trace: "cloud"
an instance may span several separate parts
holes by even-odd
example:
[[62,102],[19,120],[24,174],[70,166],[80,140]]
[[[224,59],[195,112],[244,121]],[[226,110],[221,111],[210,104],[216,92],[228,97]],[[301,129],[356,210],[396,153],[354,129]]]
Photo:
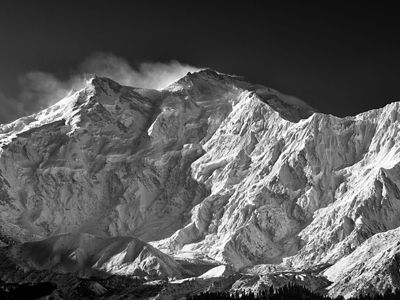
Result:
[[138,68],[134,68],[124,59],[111,54],[101,53],[97,53],[87,58],[79,67],[81,73],[92,73],[99,76],[108,77],[124,85],[146,88],[156,89],[160,89],[164,88],[178,79],[184,76],[189,72],[194,72],[200,70],[198,68],[177,62],[179,61],[174,60],[167,63],[153,62],[146,62],[139,65]]
[[13,98],[8,97],[3,93],[0,90],[0,103],[1,107],[0,112],[0,124],[9,122],[13,120],[17,117],[23,115],[24,111],[22,103]]
[[18,98],[24,106],[25,110],[30,111],[37,109],[42,109],[50,105],[55,103],[67,95],[71,89],[75,88],[76,89],[83,86],[83,77],[81,78],[77,75],[72,76],[68,80],[62,81],[52,74],[38,71],[32,71],[27,73],[19,78],[19,84],[21,88],[21,91]]
[[49,106],[57,102],[68,94],[73,89],[77,90],[83,87],[84,83],[89,75],[94,74],[98,76],[110,78],[123,85],[154,89],[162,89],[185,75],[189,72],[194,72],[200,69],[186,64],[183,64],[175,60],[166,63],[158,62],[144,62],[134,67],[126,60],[109,53],[95,53],[84,60],[68,78],[63,80],[53,74],[39,71],[31,71],[21,76],[18,80],[20,91],[15,97],[8,97],[0,92],[0,103],[2,107],[0,114],[0,123],[6,123],[22,116],[36,112]]

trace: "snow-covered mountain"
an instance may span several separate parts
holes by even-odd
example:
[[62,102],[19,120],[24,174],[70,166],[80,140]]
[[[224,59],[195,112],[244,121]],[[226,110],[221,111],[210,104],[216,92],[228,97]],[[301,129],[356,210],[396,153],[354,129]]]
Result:
[[[400,111],[399,102],[352,117],[341,118],[316,112],[303,101],[263,86],[251,84],[239,77],[222,74],[208,69],[187,75],[164,90],[149,90],[123,86],[109,79],[96,77],[89,80],[85,87],[39,113],[0,126],[0,235],[5,244],[18,244],[8,247],[11,257],[35,268],[65,268],[60,262],[93,268],[116,274],[150,274],[179,278],[198,275],[199,270],[209,271],[197,282],[196,290],[207,287],[211,277],[225,278],[223,288],[258,290],[266,285],[295,280],[314,289],[323,288],[331,294],[349,296],[365,292],[378,292],[388,288],[400,288],[399,257],[400,223]],[[46,251],[46,261],[35,251]],[[231,274],[247,274],[238,280]],[[288,279],[281,274],[292,274]],[[225,265],[209,270],[219,264]]]

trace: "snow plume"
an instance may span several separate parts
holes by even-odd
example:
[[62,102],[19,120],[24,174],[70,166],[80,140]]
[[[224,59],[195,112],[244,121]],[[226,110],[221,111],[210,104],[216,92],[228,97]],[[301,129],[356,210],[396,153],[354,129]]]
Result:
[[155,89],[162,89],[188,73],[197,71],[200,69],[184,64],[182,64],[175,60],[166,63],[154,62],[146,62],[141,64],[136,68],[133,67],[124,59],[111,54],[98,53],[91,56],[80,65],[80,71],[83,73],[91,73],[103,77],[107,77],[112,79],[123,85]]
[[0,124],[9,122],[22,115],[24,111],[24,106],[21,102],[16,100],[16,99],[8,97],[3,93],[0,90],[0,107],[1,105],[0,114]]
[[61,79],[53,74],[39,71],[31,71],[21,76],[18,80],[20,91],[15,97],[8,97],[0,92],[0,104],[2,108],[0,112],[0,123],[6,123],[27,114],[33,113],[45,108],[57,102],[64,97],[72,90],[77,90],[82,88],[89,74],[94,74],[101,77],[108,77],[123,85],[127,85],[137,87],[155,89],[162,89],[188,73],[198,71],[199,69],[179,62],[175,60],[166,63],[158,62],[145,62],[133,67],[127,60],[112,54],[102,53],[95,53],[84,60],[67,79]]
[[84,76],[75,74],[64,80],[57,78],[54,74],[38,71],[31,71],[18,78],[19,91],[14,97],[9,97],[0,91],[0,104],[2,108],[0,112],[0,123],[7,123],[26,115],[36,112],[49,106],[57,102],[64,97],[73,89],[77,89],[83,86],[84,82]]
[[25,108],[31,111],[44,108],[55,103],[66,96],[71,89],[78,89],[84,86],[84,75],[74,75],[66,80],[61,80],[52,74],[38,71],[31,71],[19,78],[19,84],[21,88],[21,92],[19,96],[25,106]]

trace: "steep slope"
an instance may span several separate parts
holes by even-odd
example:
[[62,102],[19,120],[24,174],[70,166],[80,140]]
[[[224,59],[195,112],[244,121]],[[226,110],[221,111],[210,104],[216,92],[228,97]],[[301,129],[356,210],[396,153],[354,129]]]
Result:
[[356,296],[361,293],[372,293],[370,294],[382,293],[382,291],[391,290],[400,286],[400,276],[399,272],[400,266],[400,228],[377,234],[367,240],[353,252],[349,255],[341,259],[331,267],[327,269],[324,273],[330,281],[334,282],[330,288],[330,294],[334,296],[342,295],[346,297]]
[[[236,271],[259,264],[254,270],[265,276],[272,263],[284,271],[333,265],[326,273],[333,282],[331,293],[347,293],[346,286],[368,290],[361,282],[343,282],[347,271],[334,276],[328,272],[354,251],[367,251],[368,241],[400,226],[400,181],[399,102],[352,117],[340,118],[316,112],[302,101],[263,86],[250,84],[239,77],[205,70],[188,75],[161,91],[125,87],[105,78],[92,78],[83,89],[41,112],[0,127],[0,215],[1,235],[4,240],[31,241],[70,232],[112,237],[134,236],[177,258],[214,261],[230,264]],[[395,251],[382,258],[384,265],[394,259]],[[387,287],[400,287],[398,281],[392,279]],[[398,270],[389,276],[396,277]]]
[[[182,146],[190,137],[171,129],[171,141],[156,139],[165,129],[163,118],[183,117],[168,125],[178,127],[184,122],[189,128],[188,135],[196,133],[197,108],[187,101],[178,97],[165,99],[171,107],[161,108],[160,93],[156,91],[142,90],[121,86],[107,79],[95,78],[89,82],[87,87],[44,111],[2,127],[2,146],[0,161],[3,197],[1,201],[2,233],[20,240],[30,240],[32,234],[40,237],[77,230],[85,232],[102,233],[114,236],[132,234],[148,241],[167,236],[182,225],[182,215],[204,192],[190,176],[185,176],[189,169],[190,163],[202,153],[201,148]],[[174,146],[175,134],[181,139]],[[22,235],[20,228],[26,229]],[[174,109],[181,114],[174,113]]]
[[273,110],[259,101],[256,96],[249,96],[238,103],[210,140],[204,146],[206,154],[192,164],[193,177],[211,189],[211,194],[193,210],[192,222],[169,239],[157,245],[173,251],[206,254],[216,259],[232,263],[238,268],[257,263],[280,263],[283,258],[295,255],[284,262],[290,267],[296,267],[334,262],[344,255],[348,254],[369,237],[377,233],[398,227],[400,204],[397,183],[397,165],[399,161],[399,143],[396,143],[398,128],[398,104],[394,103],[384,108],[355,117],[342,119],[317,113],[310,118],[294,123],[283,119]]

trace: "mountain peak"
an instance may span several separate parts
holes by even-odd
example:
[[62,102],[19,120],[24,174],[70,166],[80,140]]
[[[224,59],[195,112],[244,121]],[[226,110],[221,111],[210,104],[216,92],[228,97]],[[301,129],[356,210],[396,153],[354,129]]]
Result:
[[219,80],[223,80],[227,78],[233,78],[237,79],[244,78],[236,75],[232,75],[224,73],[222,73],[210,68],[204,68],[206,69],[202,69],[196,72],[189,72],[188,71],[187,76],[194,78],[198,77],[205,78],[211,78]]
[[193,73],[189,72],[188,74],[166,88],[167,91],[185,93],[195,98],[222,99],[228,97],[233,90],[252,93],[258,97],[263,102],[270,106],[273,110],[278,112],[282,117],[293,122],[297,122],[302,119],[307,118],[317,111],[303,101],[297,98],[280,92],[271,88],[258,84],[253,84],[246,81],[244,77],[226,74],[207,68]]
[[228,74],[222,73],[210,68],[205,68],[195,72],[188,72],[186,76],[183,77],[176,82],[183,81],[193,80],[194,81],[198,80],[202,80],[226,82],[230,82],[236,80],[243,80],[243,77],[235,75]]
[[110,88],[116,92],[119,92],[122,86],[120,84],[113,80],[107,77],[102,77],[98,76],[95,74],[94,74],[86,81],[87,83],[87,85],[92,85],[95,87],[106,88]]

